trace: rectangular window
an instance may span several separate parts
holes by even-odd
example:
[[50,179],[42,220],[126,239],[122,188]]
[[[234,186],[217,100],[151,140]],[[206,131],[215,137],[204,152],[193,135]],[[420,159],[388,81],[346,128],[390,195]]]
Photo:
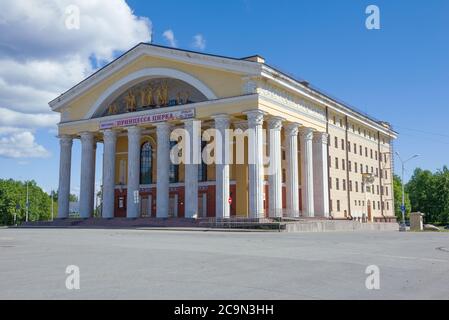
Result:
[[375,151],[375,160],[378,160],[378,153],[379,152]]
[[342,159],[342,170],[346,170],[345,165],[345,159]]
[[335,159],[335,168],[338,169],[339,167],[339,162],[337,156]]
[[365,157],[368,157],[368,149],[369,148],[365,147]]
[[358,183],[356,180],[355,185],[355,191],[358,192]]
[[362,156],[363,155],[362,150],[363,150],[361,144],[359,147],[359,154]]
[[[388,195],[388,188],[386,185],[385,189],[385,193],[387,197]],[[405,194],[405,193],[404,192],[404,194]]]
[[370,149],[370,158],[373,159],[373,151],[374,150]]
[[340,200],[337,200],[337,212],[340,212]]
[[341,139],[341,149],[344,150],[345,150],[344,143],[345,145],[344,140],[345,139]]
[[349,190],[351,193],[353,189],[352,188],[352,180],[349,180]]
[[355,173],[358,173],[358,166],[356,161],[354,164]]
[[357,145],[358,144],[354,143],[354,153],[357,154]]
[[339,180],[340,179],[336,178],[336,190],[339,190]]
[[337,150],[338,148],[338,137],[334,137],[334,145]]
[[346,191],[346,181],[344,178],[342,181],[342,186],[344,191]]
[[364,174],[363,173],[363,166],[364,165],[360,164],[360,173]]
[[348,152],[351,152],[351,144],[349,140],[347,143]]
[[332,189],[332,179],[333,178],[329,177],[329,183],[328,181],[329,185],[329,189]]
[[351,172],[352,170],[352,168],[351,161],[348,161],[348,171]]

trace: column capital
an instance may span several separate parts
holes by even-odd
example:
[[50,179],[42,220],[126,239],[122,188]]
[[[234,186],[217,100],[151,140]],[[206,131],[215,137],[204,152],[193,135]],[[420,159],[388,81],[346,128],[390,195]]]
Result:
[[107,140],[115,140],[117,137],[117,131],[112,129],[107,129],[102,131],[104,139]]
[[316,143],[328,144],[328,137],[329,135],[327,133],[323,132],[315,131],[317,132],[313,132],[313,142]]
[[243,114],[247,115],[248,123],[249,127],[251,128],[255,127],[259,125],[263,125],[264,117],[266,114],[267,113],[261,110],[251,110],[249,111],[243,112]]
[[81,132],[80,134],[80,138],[82,142],[84,141],[88,142],[92,141],[93,143],[94,136],[93,132],[87,131],[85,132]]
[[60,135],[62,136],[58,136],[58,137],[60,141],[60,146],[64,147],[65,146],[70,147],[68,146],[72,146],[73,142],[73,137],[69,135]]
[[230,122],[230,118],[228,114],[216,114],[218,115],[213,115],[212,117],[214,120],[215,124],[215,128],[220,128],[225,129],[229,128]]
[[169,134],[172,127],[172,125],[170,123],[166,122],[160,122],[155,124],[157,131],[158,134]]
[[234,122],[233,123],[235,129],[239,129],[243,131],[247,130],[248,128],[248,121],[246,120],[243,120]]
[[313,139],[313,135],[314,129],[312,128],[306,127],[302,127],[300,130],[300,134],[303,139],[307,140],[311,140]]
[[140,135],[141,133],[141,129],[142,131],[141,127],[135,126],[130,126],[132,127],[127,127],[128,136],[129,135]]
[[284,118],[275,116],[276,117],[270,117],[267,122],[268,122],[268,128],[272,130],[281,130],[282,128],[282,123],[285,119]]
[[298,123],[288,123],[288,124],[284,126],[285,132],[287,136],[297,136],[299,132],[300,124]]

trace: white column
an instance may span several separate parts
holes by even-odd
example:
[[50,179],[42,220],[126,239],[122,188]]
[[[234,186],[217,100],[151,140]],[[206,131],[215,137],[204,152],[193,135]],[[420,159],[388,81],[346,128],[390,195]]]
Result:
[[156,124],[157,130],[157,178],[156,201],[156,217],[161,218],[168,217],[169,205],[169,167],[171,162],[170,157],[170,134],[171,128],[169,124],[165,122]]
[[68,218],[69,214],[70,183],[71,171],[71,158],[73,139],[69,136],[60,136],[60,158],[59,177],[58,200],[58,218]]
[[80,192],[80,218],[91,218],[94,208],[95,186],[95,149],[96,143],[92,132],[85,132],[80,134],[82,147],[81,156],[81,169]]
[[313,153],[314,165],[313,169],[314,189],[314,200],[315,198],[314,207],[316,216],[320,216],[329,217],[329,201],[328,178],[328,151],[327,147],[328,141],[328,134],[323,132],[315,132],[313,139]]
[[249,140],[248,146],[249,166],[248,164],[249,172],[249,213],[251,218],[261,218],[265,217],[263,204],[264,190],[264,174],[263,151],[263,126],[262,128],[265,112],[258,110],[246,112],[248,120]]
[[299,186],[298,155],[298,129],[299,125],[295,123],[290,123],[285,128],[285,140],[286,162],[286,200],[287,214],[291,217],[299,217]]
[[215,156],[216,164],[215,162],[216,178],[216,218],[230,218],[230,205],[228,201],[230,194],[229,165],[229,159],[230,155],[229,148],[229,139],[227,136],[226,129],[229,129],[230,120],[228,115],[224,114],[220,114],[213,117],[215,121],[215,128],[217,132],[217,139],[215,152],[216,152]]
[[303,216],[308,217],[314,217],[314,201],[313,178],[313,163],[312,152],[313,129],[309,128],[302,128],[300,136],[301,136],[301,179],[302,201],[302,211]]
[[114,216],[115,183],[115,167],[116,147],[117,135],[115,130],[108,129],[103,132],[104,138],[104,148],[103,171],[103,191],[102,198],[103,196],[102,218],[113,218]]
[[283,118],[277,117],[273,117],[268,120],[268,127],[269,131],[268,135],[269,139],[269,152],[270,150],[269,159],[270,159],[268,175],[269,187],[269,217],[282,217],[282,182],[281,151],[281,131]]
[[139,194],[140,188],[140,148],[141,132],[141,128],[136,126],[127,128],[128,134],[128,165],[127,188],[127,205],[126,214],[127,218],[135,218],[139,217],[140,206],[139,205],[140,198]]
[[198,166],[200,162],[201,144],[201,128],[199,125],[200,121],[193,119],[184,120],[184,125],[186,132],[189,135],[185,138],[189,139],[188,143],[189,147],[184,156],[185,166],[185,215],[184,213],[185,218],[198,218]]

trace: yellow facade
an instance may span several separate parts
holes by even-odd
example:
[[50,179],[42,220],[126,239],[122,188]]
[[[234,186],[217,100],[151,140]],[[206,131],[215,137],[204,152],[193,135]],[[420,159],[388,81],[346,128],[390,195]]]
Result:
[[[195,118],[211,125],[216,114],[227,114],[231,120],[231,128],[238,128],[234,123],[246,120],[246,111],[257,110],[264,112],[265,118],[282,117],[284,124],[295,123],[315,131],[329,134],[329,170],[331,217],[336,218],[360,218],[367,213],[367,205],[369,200],[371,219],[394,216],[391,161],[391,144],[396,135],[391,129],[360,114],[322,95],[305,84],[286,77],[264,63],[261,58],[233,59],[152,46],[147,44],[141,44],[50,103],[53,110],[61,113],[58,135],[78,138],[82,132],[93,132],[97,142],[102,142],[104,133],[100,129],[101,122],[133,116],[173,110],[195,109]],[[207,101],[124,114],[99,117],[92,116],[107,107],[107,100],[101,103],[106,92],[126,79],[143,70],[172,70],[187,75],[210,90],[216,97]],[[235,186],[238,197],[235,206],[236,216],[249,216],[248,171],[248,154],[246,147],[245,164],[230,164],[230,179]],[[126,185],[128,174],[127,162],[129,145],[125,127],[115,128],[118,134],[115,161],[115,185]],[[355,164],[363,166],[364,172],[366,166],[377,175],[373,193],[368,196],[361,191],[362,177],[360,170],[354,171]],[[142,125],[143,132],[140,141],[141,145],[148,141],[155,151],[157,147],[157,139],[154,123]],[[207,181],[214,182],[216,178],[214,164],[207,167]],[[285,157],[285,132],[282,128],[282,168],[287,165]],[[158,180],[157,159],[153,159],[152,174],[153,182]],[[117,94],[124,92],[138,82],[124,83]],[[179,184],[185,181],[184,165],[179,166]],[[365,157],[365,148],[377,153],[376,158]],[[301,182],[301,160],[302,152],[300,147],[298,162],[299,169],[298,178]],[[183,125],[181,121],[175,120],[170,122],[174,127]],[[351,151],[347,153],[348,141],[351,145]],[[358,154],[360,145],[364,154]],[[285,188],[285,172],[283,172],[283,183]],[[376,191],[379,185],[384,193]],[[340,167],[344,161],[345,171]],[[347,171],[351,161],[351,172]],[[358,152],[353,151],[355,143]],[[336,178],[340,185],[336,188]],[[358,191],[354,190],[357,181]],[[349,183],[352,188],[348,193]],[[99,109],[93,110],[96,105]]]

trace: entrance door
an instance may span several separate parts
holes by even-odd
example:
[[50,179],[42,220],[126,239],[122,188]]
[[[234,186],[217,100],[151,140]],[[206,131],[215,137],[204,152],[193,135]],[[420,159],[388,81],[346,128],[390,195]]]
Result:
[[207,217],[207,194],[205,193],[201,193],[203,194],[199,194],[198,199],[198,213],[199,217]]
[[151,195],[147,196],[142,196],[141,199],[140,204],[141,202],[140,209],[141,217],[150,217],[151,215],[151,209],[152,205],[151,200]]
[[169,209],[168,216],[171,217],[177,217],[178,215],[178,195],[176,194],[169,196]]
[[371,208],[371,204],[369,200],[367,203],[367,207],[368,221],[371,222],[372,222],[372,217]]

